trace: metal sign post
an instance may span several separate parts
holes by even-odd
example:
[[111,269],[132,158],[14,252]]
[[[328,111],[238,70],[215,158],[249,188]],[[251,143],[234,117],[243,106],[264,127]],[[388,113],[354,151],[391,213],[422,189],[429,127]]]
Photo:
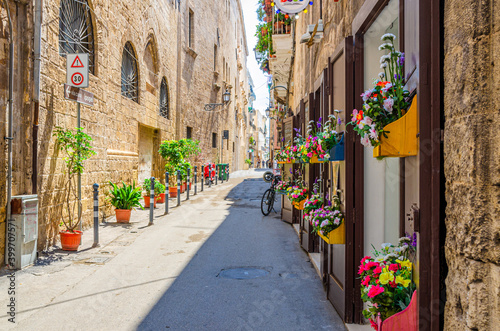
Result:
[[[80,103],[84,103],[90,106],[93,106],[93,94],[89,92],[79,89],[81,88],[85,88],[89,86],[89,55],[85,53],[80,53],[78,54],[67,54],[66,58],[67,78],[66,84],[64,86],[64,95],[66,99],[76,101],[77,103],[77,128],[81,128],[81,108]],[[79,172],[77,177],[78,185],[78,215],[82,214],[81,205],[81,175]],[[79,230],[82,231],[82,221],[79,224]]]

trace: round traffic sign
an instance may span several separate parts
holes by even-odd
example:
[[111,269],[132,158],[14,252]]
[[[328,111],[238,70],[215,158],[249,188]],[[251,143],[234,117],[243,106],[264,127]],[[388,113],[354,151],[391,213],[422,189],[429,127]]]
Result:
[[81,85],[84,81],[84,77],[82,73],[78,72],[75,72],[71,77],[71,82],[75,85]]

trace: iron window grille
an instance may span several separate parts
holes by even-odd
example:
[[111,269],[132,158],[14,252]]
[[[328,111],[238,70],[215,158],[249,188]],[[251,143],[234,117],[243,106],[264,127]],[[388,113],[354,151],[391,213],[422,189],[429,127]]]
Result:
[[138,68],[135,53],[132,46],[130,42],[127,42],[124,48],[122,57],[121,78],[121,94],[126,97],[138,103]]
[[160,92],[160,98],[159,102],[160,106],[159,112],[161,116],[165,118],[170,119],[169,104],[168,87],[167,82],[165,77],[164,76],[161,83]]
[[89,54],[89,68],[91,73],[95,75],[94,40],[92,18],[90,9],[86,0],[61,0],[60,4],[59,23],[59,49],[60,55],[66,56],[69,53],[85,53]]

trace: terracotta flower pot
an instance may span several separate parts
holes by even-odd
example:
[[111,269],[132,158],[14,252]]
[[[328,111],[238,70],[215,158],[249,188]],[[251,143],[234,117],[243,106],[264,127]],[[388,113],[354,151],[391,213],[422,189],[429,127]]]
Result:
[[177,187],[169,187],[169,193],[171,198],[176,198],[177,196]]
[[163,193],[160,193],[159,197],[157,201],[159,203],[165,203],[165,195],[167,194]]
[[117,223],[129,223],[131,216],[131,208],[130,210],[126,209],[115,209],[115,212]]
[[[150,196],[143,196],[144,200],[144,208],[150,208]],[[154,199],[154,208],[156,208],[157,199]]]
[[80,231],[68,232],[70,231],[61,231],[60,234],[60,238],[62,249],[62,250],[69,251],[77,251],[81,241],[82,232]]

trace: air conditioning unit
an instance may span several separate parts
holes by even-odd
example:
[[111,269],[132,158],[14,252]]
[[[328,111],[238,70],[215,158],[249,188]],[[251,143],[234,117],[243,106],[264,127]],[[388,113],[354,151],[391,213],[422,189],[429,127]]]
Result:
[[37,195],[21,195],[12,197],[11,206],[12,213],[11,218],[8,224],[6,255],[6,261],[9,266],[16,269],[21,269],[32,264],[36,261],[38,230],[38,205],[39,203]]

